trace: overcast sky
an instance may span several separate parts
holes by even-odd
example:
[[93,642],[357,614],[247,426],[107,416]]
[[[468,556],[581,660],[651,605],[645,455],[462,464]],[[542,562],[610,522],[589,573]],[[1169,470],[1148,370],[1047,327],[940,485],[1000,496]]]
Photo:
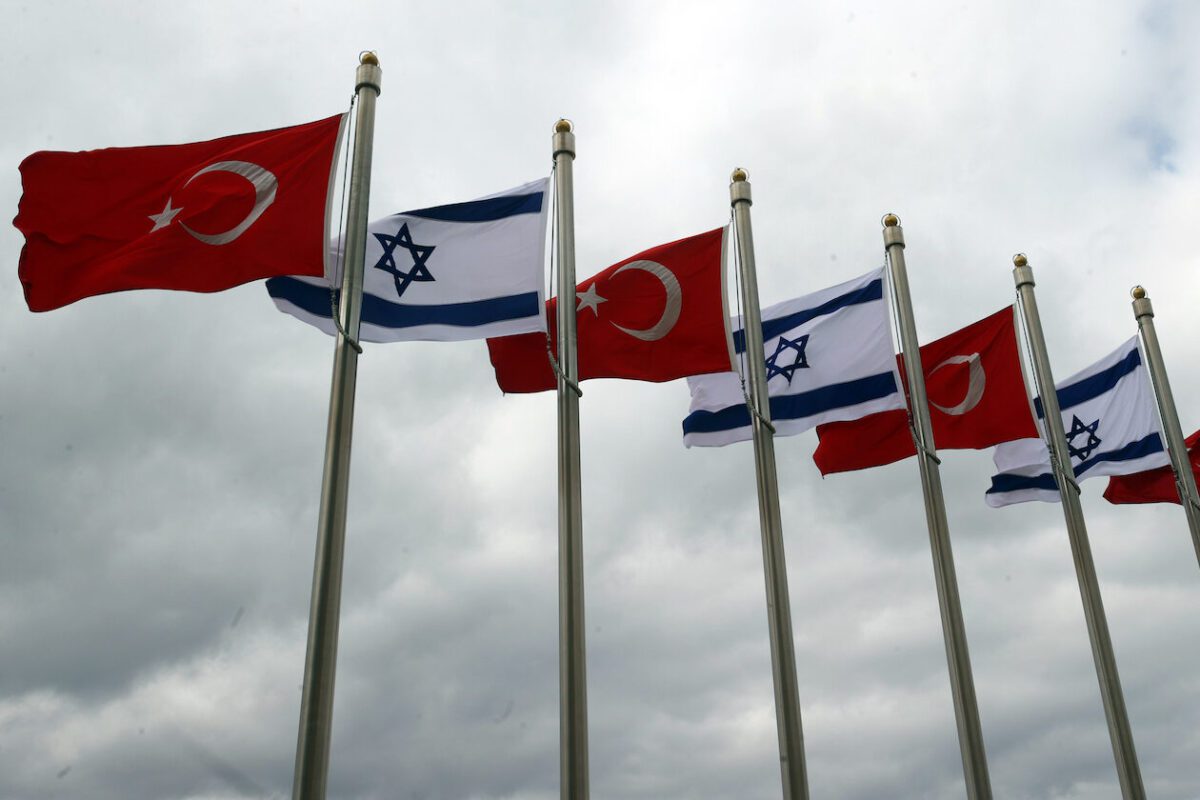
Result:
[[[315,3],[6,3],[0,34],[0,206],[15,215],[21,190],[17,165],[29,152],[185,142],[315,120],[347,108],[360,49],[377,49],[382,65],[371,208],[373,216],[483,196],[548,174],[553,121],[574,120],[578,273],[582,278],[647,247],[724,224],[732,168],[750,170],[761,299],[766,305],[852,278],[882,263],[881,215],[902,216],[918,331],[929,341],[1012,302],[1011,254],[1029,253],[1054,371],[1061,378],[1082,369],[1136,333],[1127,290],[1147,286],[1185,429],[1200,426],[1200,272],[1194,231],[1200,214],[1199,6],[1189,2],[751,3],[354,3],[351,11]],[[22,236],[9,226],[0,239],[0,798],[231,799],[290,796],[333,347],[332,339],[275,310],[260,282],[213,295],[143,291],[97,297],[42,315],[27,311],[16,275]],[[330,781],[332,798],[547,800],[558,796],[557,556],[554,397],[500,395],[482,342],[368,345],[360,363]],[[668,800],[778,797],[780,780],[751,445],[685,450],[680,441],[687,385],[591,381],[581,401],[591,781],[593,797]],[[811,796],[852,800],[963,797],[964,788],[916,462],[822,479],[811,461],[812,432],[776,442]],[[1047,503],[988,509],[989,453],[946,452],[942,475],[993,788],[1001,798],[1118,798],[1119,792],[1061,508]],[[1200,570],[1178,506],[1108,506],[1100,478],[1084,483],[1084,507],[1146,789],[1155,800],[1200,798]]]

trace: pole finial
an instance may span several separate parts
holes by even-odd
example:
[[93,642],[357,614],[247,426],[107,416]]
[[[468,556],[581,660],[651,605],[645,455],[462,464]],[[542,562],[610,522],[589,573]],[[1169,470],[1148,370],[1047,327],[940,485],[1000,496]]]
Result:
[[377,54],[373,51],[368,50],[360,52],[360,64],[375,66],[379,66],[379,60]]
[[887,213],[882,219],[882,223],[884,227],[896,227],[900,225],[900,220],[898,216],[893,213]]
[[1130,292],[1132,298],[1136,300],[1142,299],[1146,297],[1146,293],[1145,289],[1141,285],[1137,285],[1132,288]]
[[1022,267],[1027,266],[1028,262],[1026,255],[1022,253],[1019,253],[1014,255],[1012,260],[1015,267]]
[[731,182],[744,182],[748,180],[748,172],[743,168],[739,167],[734,169],[731,175]]
[[555,123],[554,130],[557,133],[567,133],[573,131],[573,125],[571,121],[565,118],[561,118]]

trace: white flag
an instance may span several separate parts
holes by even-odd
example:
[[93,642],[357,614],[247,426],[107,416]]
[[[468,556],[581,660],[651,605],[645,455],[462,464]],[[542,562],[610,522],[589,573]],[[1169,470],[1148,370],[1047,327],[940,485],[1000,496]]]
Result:
[[[368,225],[360,340],[374,342],[425,340],[450,341],[502,336],[546,330],[544,310],[544,255],[548,179],[542,179],[479,200],[412,211],[383,218]],[[267,289],[279,309],[334,335],[330,285],[321,278],[284,277],[267,280]]]
[[[1125,475],[1165,465],[1170,462],[1163,446],[1160,424],[1148,375],[1135,337],[1102,360],[1059,384],[1057,391],[1072,466],[1077,480],[1098,476]],[[985,496],[988,506],[997,507],[1034,500],[1060,502],[1059,492],[1051,469],[1048,449],[1042,438],[1013,441],[996,446],[993,457],[998,472]],[[1035,399],[1035,409],[1041,426],[1043,413],[1040,401]]]
[[[762,311],[764,352],[771,417],[778,435],[793,435],[825,422],[850,420],[881,411],[904,408],[884,291],[883,268],[819,292],[770,306]],[[751,422],[738,374],[730,372],[688,377],[691,400],[690,412],[683,422],[685,446],[719,446],[752,438]],[[735,351],[744,355],[746,344],[739,317],[732,322]]]

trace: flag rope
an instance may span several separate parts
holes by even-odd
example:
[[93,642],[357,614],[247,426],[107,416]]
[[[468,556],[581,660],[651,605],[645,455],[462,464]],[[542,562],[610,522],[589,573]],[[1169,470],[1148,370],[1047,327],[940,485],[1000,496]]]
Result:
[[[729,221],[729,225],[734,237],[734,245],[732,251],[736,307],[739,311],[740,318],[742,308],[740,292],[740,262],[737,244],[738,231],[734,214],[731,209]],[[746,389],[744,361],[746,357],[745,348],[743,348],[743,353],[735,364],[744,397],[748,407],[750,406],[749,398]],[[743,338],[745,338],[745,322],[742,318]]]
[[[557,162],[552,159],[551,172],[551,210],[549,223],[550,227],[550,245],[548,279],[546,290],[547,297],[553,296],[555,283],[554,278],[556,263],[556,252],[558,201],[556,188],[557,180]],[[545,335],[548,349],[549,348],[550,338],[548,330]]]
[[[552,200],[550,225],[551,229],[549,283],[547,290],[547,296],[553,291],[556,248],[556,241],[558,210],[558,198],[555,186]],[[561,378],[580,399],[583,395],[580,385],[564,373],[555,357],[547,324],[547,329],[545,333],[546,351],[551,368],[556,375]],[[557,162],[552,160],[551,176],[553,181],[557,183]]]
[[[942,463],[940,457],[922,441],[916,429],[912,411],[912,401],[908,386],[901,377],[901,383],[904,390],[906,415],[907,423],[913,442],[915,450],[939,465]],[[892,263],[889,252],[885,247],[885,270],[888,280],[887,280],[889,296],[892,302],[892,311],[891,318],[893,330],[893,342],[901,339],[898,319],[895,310],[898,304],[898,300],[892,279]],[[907,362],[907,354],[903,354]]]
[[351,113],[354,108],[357,94],[351,96],[350,105],[348,110],[347,141],[344,149],[343,179],[341,195],[339,202],[339,213],[337,233],[338,246],[334,268],[334,275],[330,287],[331,317],[338,332],[360,356],[364,351],[359,343],[348,335],[342,324],[338,306],[338,287],[341,282],[343,265],[342,260],[345,247],[344,213],[348,202],[347,185],[349,171],[350,152],[353,148],[349,146],[353,139],[351,128],[356,123]]
[[[742,357],[736,363],[738,370],[738,375],[745,404],[750,415],[756,419],[774,435],[778,432],[770,419],[765,417],[751,400],[747,390],[745,376],[746,363],[745,359],[749,358],[748,348],[744,347]],[[736,238],[740,233],[737,228],[734,213],[731,207],[729,224],[730,228],[734,233],[735,239],[733,250],[734,268],[735,297],[738,310],[742,309],[740,289],[740,264],[739,251],[736,245]],[[742,318],[743,339],[745,343],[745,320]],[[769,405],[769,390],[767,402]]]
[[[1055,448],[1050,445],[1048,424],[1044,418],[1044,413],[1040,429],[1047,448],[1052,474],[1056,476],[1061,475],[1074,489],[1077,495],[1082,495],[1081,487],[1075,478],[1073,468],[1063,470],[1055,452]],[[1029,333],[1026,329],[1026,314],[1020,291],[1016,290],[1016,303],[1020,306],[1022,323],[1021,327],[1025,334],[1024,341],[1027,363],[1033,364],[1033,354],[1029,338]],[[1031,371],[1035,389],[1039,398],[1045,396],[1044,390],[1039,380],[1035,369]]]
[[[1182,506],[1200,510],[1200,502],[1194,499],[1186,492],[1182,476],[1176,471],[1172,462],[1171,468],[1178,497]],[[1160,403],[1155,402],[1155,418],[1159,422],[1161,434],[1165,441],[1167,437],[1166,433],[1167,427]],[[1146,344],[1139,320],[1138,348],[1144,363],[1150,364],[1146,352]],[[1190,456],[1185,444],[1184,452],[1190,469]],[[1157,400],[1157,389],[1151,380],[1153,391]]]

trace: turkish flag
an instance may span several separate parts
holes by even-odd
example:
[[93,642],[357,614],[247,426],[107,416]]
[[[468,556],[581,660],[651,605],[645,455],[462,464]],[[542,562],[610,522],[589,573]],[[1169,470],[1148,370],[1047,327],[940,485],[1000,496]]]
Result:
[[[1038,437],[1021,371],[1014,321],[1014,308],[1010,306],[950,335],[919,348],[935,444],[938,449],[981,449],[1012,440]],[[916,454],[906,409],[871,415],[854,421],[823,424],[816,427],[820,441],[813,457],[822,474],[862,469],[892,463]],[[902,356],[897,356],[900,374],[906,380]]]
[[[1181,504],[1173,468],[1169,465],[1133,474],[1111,477],[1103,496],[1112,504],[1134,504],[1163,502]],[[1191,466],[1197,481],[1200,481],[1200,431],[1196,431],[1184,441],[1188,451]]]
[[257,279],[280,275],[324,276],[328,237],[326,216],[343,114],[317,122],[191,144],[107,149],[79,152],[35,152],[20,164],[24,192],[14,224],[25,236],[18,270],[31,311],[53,310],[89,296],[125,290],[151,288],[214,292]]
[[[578,371],[580,380],[605,377],[661,382],[697,374],[730,371],[733,367],[729,319],[725,301],[723,254],[726,228],[722,228],[655,247],[615,264],[577,286],[576,307]],[[558,381],[547,356],[547,334],[538,333],[488,339],[489,354],[503,392],[526,393],[555,389]],[[546,303],[549,341],[557,358],[556,297]]]

